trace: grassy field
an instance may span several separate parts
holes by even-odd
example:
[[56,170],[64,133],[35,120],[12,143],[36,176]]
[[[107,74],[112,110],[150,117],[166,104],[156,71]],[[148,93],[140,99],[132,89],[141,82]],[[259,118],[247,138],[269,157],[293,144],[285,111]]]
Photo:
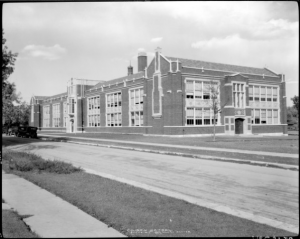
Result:
[[[299,136],[277,136],[255,137],[223,136],[216,136],[216,142],[212,142],[212,137],[208,136],[204,137],[186,137],[176,138],[172,137],[152,136],[148,136],[128,134],[97,133],[78,133],[74,134],[60,133],[56,135],[62,136],[79,137],[83,137],[103,139],[120,140],[142,142],[167,144],[176,145],[183,145],[205,147],[211,147],[231,149],[248,150],[262,151],[284,153],[299,154]],[[48,132],[41,132],[41,134],[55,134]]]
[[[4,148],[3,161],[3,169],[8,173],[13,173],[22,177],[51,192],[81,209],[94,217],[128,236],[137,236],[142,237],[147,236],[156,237],[160,236],[183,237],[230,237],[268,236],[272,235],[281,236],[294,236],[294,234],[283,230],[260,224],[244,219],[236,217],[192,204],[176,199],[138,188],[122,183],[80,171],[67,174],[51,172],[44,170],[19,171],[9,165],[12,156],[14,161],[18,161],[18,154],[8,154],[7,149]],[[28,156],[28,160],[33,157]],[[23,159],[26,157],[22,154]]]
[[[170,152],[173,154],[178,153],[183,154],[183,156],[194,157],[191,155],[196,155],[197,157],[206,156],[216,157],[215,160],[218,160],[217,157],[221,157],[238,159],[255,161],[260,162],[278,163],[283,164],[295,165],[299,165],[299,158],[280,157],[276,157],[268,155],[258,155],[260,154],[255,155],[233,152],[216,151],[208,150],[204,150],[184,148],[178,148],[163,146],[153,146],[137,144],[126,143],[126,140],[124,143],[104,141],[95,141],[96,137],[91,137],[84,140],[78,139],[74,138],[70,139],[71,141],[80,142],[91,143],[103,145],[107,145],[119,147],[126,147],[129,149],[135,148],[136,149],[149,150],[153,152],[161,151]],[[5,138],[4,144],[9,145],[9,138]],[[65,137],[63,138],[58,138],[58,140],[67,140],[69,138]],[[240,144],[236,141],[236,145]],[[50,136],[48,140],[51,140]],[[213,158],[209,159],[212,160]]]
[[23,217],[19,215],[15,212],[11,210],[2,210],[2,228],[3,238],[39,238],[39,236],[33,232],[30,231],[30,230],[22,220]]

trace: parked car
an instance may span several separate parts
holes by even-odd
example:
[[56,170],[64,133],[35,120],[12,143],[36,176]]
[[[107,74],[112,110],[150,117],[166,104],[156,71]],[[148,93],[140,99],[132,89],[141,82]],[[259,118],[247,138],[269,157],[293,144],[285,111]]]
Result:
[[21,137],[25,136],[23,137],[37,138],[37,129],[38,129],[37,127],[27,126],[16,126],[12,128],[12,134],[16,135],[17,137]]

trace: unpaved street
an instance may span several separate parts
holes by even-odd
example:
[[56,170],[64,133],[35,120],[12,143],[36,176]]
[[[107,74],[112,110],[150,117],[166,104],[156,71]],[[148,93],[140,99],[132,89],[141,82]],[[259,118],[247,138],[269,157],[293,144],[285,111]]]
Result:
[[[202,202],[217,204],[252,216],[251,220],[255,221],[255,217],[260,218],[264,218],[266,224],[274,226],[291,231],[299,230],[299,198],[298,171],[287,170],[233,163],[205,160],[132,151],[67,143],[34,141],[33,143],[27,143],[7,147],[12,149],[33,152],[38,154],[47,159],[56,159],[72,163],[83,168],[91,169],[103,173],[138,182],[152,186],[183,194],[198,199]],[[26,139],[14,138],[17,141],[26,141]]]

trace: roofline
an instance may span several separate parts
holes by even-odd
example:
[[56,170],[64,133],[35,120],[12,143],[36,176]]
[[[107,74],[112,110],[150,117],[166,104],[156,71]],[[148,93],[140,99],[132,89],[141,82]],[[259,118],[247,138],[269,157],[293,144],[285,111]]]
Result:
[[[89,89],[85,91],[90,91],[92,89],[97,88],[101,88],[102,86],[103,85],[99,86],[96,87],[96,85],[101,84],[102,84],[106,85],[104,87],[108,86],[109,85],[115,85],[116,83],[119,84],[129,81],[132,81],[133,79],[136,80],[140,79],[146,76],[143,74],[142,76],[138,78],[134,78],[134,77],[130,80],[129,79],[128,81],[125,77],[125,76],[118,78],[109,80],[107,81],[99,82],[99,83],[95,85],[90,89]],[[129,76],[135,75],[141,73],[145,71],[143,70],[144,71],[140,71],[136,73],[129,75]],[[118,80],[119,78],[120,80],[119,82],[115,82],[112,84],[108,83],[111,81]],[[122,79],[121,81],[121,78],[125,78],[125,79]],[[127,78],[128,76],[128,75],[126,76]],[[103,84],[105,83],[107,83],[107,84]]]
[[[231,71],[217,70],[213,69],[203,68],[203,70],[205,69],[206,70],[214,71],[223,72],[238,73],[236,72]],[[183,66],[181,67],[186,68],[197,69],[202,70],[202,69],[202,68],[192,67]],[[248,73],[244,73],[242,74],[254,75],[263,76],[263,74],[258,74]],[[264,75],[265,76],[278,78],[280,76],[276,76]]]
[[227,76],[235,76],[239,75],[245,78],[248,78],[249,80],[249,77],[242,75],[244,74],[238,73],[234,73],[236,74],[228,75],[224,75]]
[[263,68],[277,75],[280,75],[278,73],[274,72],[275,71],[268,69],[270,68],[265,67]]

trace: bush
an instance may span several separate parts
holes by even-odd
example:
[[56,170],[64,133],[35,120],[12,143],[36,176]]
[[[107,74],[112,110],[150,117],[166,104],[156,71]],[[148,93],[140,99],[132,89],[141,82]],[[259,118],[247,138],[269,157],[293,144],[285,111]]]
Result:
[[30,171],[34,169],[34,164],[33,166],[32,162],[28,161],[27,159],[21,158],[20,159],[13,161],[15,166],[15,169],[21,171]]

